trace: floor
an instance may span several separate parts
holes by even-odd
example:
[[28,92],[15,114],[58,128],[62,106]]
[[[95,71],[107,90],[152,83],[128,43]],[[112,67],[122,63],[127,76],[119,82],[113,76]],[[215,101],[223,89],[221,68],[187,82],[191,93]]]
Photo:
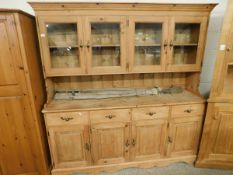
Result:
[[[146,169],[131,168],[122,170],[114,173],[101,173],[97,175],[233,175],[233,171],[221,170],[209,169],[195,168],[191,165],[190,165],[183,163],[178,163],[166,167],[162,167]],[[85,175],[83,174],[73,174],[76,175]]]

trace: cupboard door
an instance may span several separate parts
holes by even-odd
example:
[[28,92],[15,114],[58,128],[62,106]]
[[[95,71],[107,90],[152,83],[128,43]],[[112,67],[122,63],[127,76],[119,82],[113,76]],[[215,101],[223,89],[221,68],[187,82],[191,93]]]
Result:
[[200,71],[201,67],[201,64],[203,56],[205,40],[206,33],[207,27],[207,17],[180,17],[176,16],[171,18],[170,25],[170,29],[169,33],[172,35],[170,35],[169,46],[169,62],[168,71],[180,72],[189,71]]
[[165,70],[166,53],[167,47],[168,17],[151,17],[145,16],[147,17],[129,17],[129,27],[128,34],[129,38],[130,54],[129,59],[130,57],[130,71],[135,72],[159,72]]
[[83,34],[82,29],[81,18],[73,16],[65,17],[64,16],[60,17],[53,17],[40,17],[38,21],[39,21],[40,32],[39,36],[41,41],[42,53],[44,60],[45,70],[46,76],[66,76],[84,74],[85,72],[84,66],[85,66],[84,58],[83,45]]
[[88,61],[88,74],[117,74],[126,72],[126,36],[125,25],[126,21],[124,17],[118,16],[103,16],[101,17],[86,17],[85,20],[86,25],[85,26],[85,44],[86,54]]
[[168,156],[173,157],[189,155],[195,155],[197,152],[198,145],[200,136],[202,122],[202,118],[200,117],[190,117],[188,118],[179,118],[171,120],[170,125],[168,140]]
[[138,161],[140,160],[144,160],[160,158],[164,157],[166,149],[166,145],[167,131],[167,120],[165,119],[155,119],[153,120],[143,120],[133,121],[132,128],[132,160]]
[[89,127],[85,125],[68,125],[70,126],[65,126],[49,127],[48,132],[49,130],[49,141],[50,149],[54,163],[55,168],[71,167],[88,165],[91,163],[90,154],[89,132]]
[[222,163],[222,167],[227,167],[231,166],[232,168],[233,160],[233,105],[224,103],[222,104],[209,105],[208,109],[207,118],[206,118],[204,130],[200,149],[199,160],[205,162],[213,163],[217,165]]
[[91,127],[92,135],[91,133],[91,138],[92,154],[94,161],[95,164],[108,164],[126,162],[129,160],[130,137],[130,127],[128,122],[111,122],[113,123],[109,123],[93,124]]

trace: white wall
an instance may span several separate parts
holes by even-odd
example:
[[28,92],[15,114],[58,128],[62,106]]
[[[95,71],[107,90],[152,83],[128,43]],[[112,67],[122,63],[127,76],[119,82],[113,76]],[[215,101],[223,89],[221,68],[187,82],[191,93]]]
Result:
[[[218,43],[222,26],[224,14],[226,9],[227,1],[228,0],[188,0],[190,1],[184,0],[91,0],[87,1],[85,2],[140,2],[144,2],[171,3],[219,3],[219,5],[212,11],[209,26],[206,46],[204,60],[203,68],[202,70],[200,87],[199,87],[201,94],[207,97],[208,96],[211,85],[212,78],[214,69],[214,66],[218,49]],[[34,13],[32,9],[29,4],[27,4],[26,0],[0,0],[0,8],[7,8],[20,9],[27,12],[31,14],[35,14]],[[55,2],[62,1],[67,1],[84,2],[86,1],[84,0],[48,0],[51,1]],[[37,0],[29,0],[32,1],[39,1]],[[43,2],[45,1],[47,0],[43,0]]]

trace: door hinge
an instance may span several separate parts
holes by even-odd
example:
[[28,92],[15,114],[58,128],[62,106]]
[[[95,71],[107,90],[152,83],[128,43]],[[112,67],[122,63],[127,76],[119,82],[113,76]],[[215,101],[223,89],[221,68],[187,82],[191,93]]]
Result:
[[168,121],[167,126],[168,129],[170,125],[170,124]]
[[47,135],[50,136],[49,130],[48,132],[47,130]]

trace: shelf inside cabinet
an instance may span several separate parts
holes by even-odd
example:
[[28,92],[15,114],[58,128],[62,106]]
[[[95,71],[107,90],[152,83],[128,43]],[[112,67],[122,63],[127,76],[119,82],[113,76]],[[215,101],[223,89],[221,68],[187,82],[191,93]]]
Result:
[[196,43],[174,43],[174,46],[198,46],[198,44]]
[[61,46],[50,46],[48,47],[52,49],[55,48],[78,48],[80,46],[76,45],[65,45]]
[[91,46],[92,47],[120,47],[120,45],[118,44],[114,45],[116,44],[110,45],[112,44],[98,44],[100,45],[96,44]]
[[138,47],[149,47],[154,46],[161,47],[161,44],[152,44],[154,43],[150,44],[143,44],[145,43],[142,44],[138,43],[140,44],[136,43],[135,46]]

